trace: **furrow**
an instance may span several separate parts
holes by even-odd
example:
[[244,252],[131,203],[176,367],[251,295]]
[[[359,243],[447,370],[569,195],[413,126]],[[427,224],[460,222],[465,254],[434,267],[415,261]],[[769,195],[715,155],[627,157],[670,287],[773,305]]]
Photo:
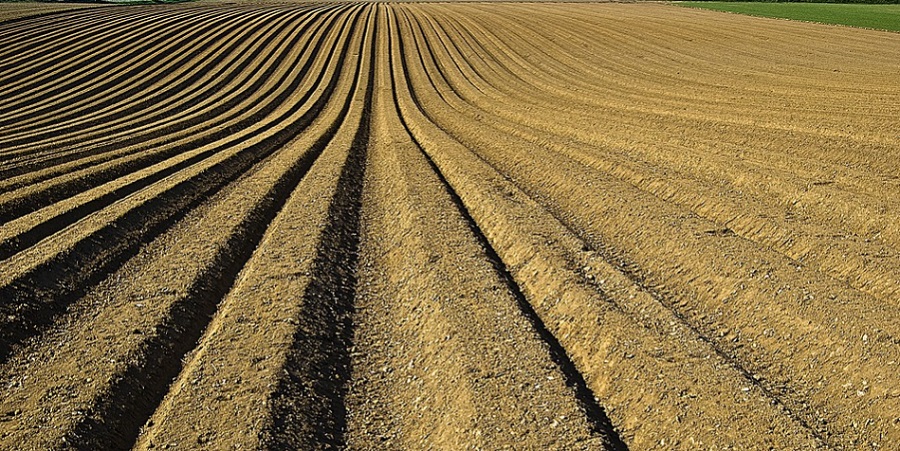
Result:
[[[265,116],[272,113],[296,88],[296,84],[307,77],[296,76],[292,79],[285,79],[286,74],[283,63],[288,53],[296,50],[289,46],[281,45],[283,49],[278,56],[271,59],[260,77],[249,87],[260,95],[256,96],[240,95],[246,93],[238,82],[230,100],[217,108],[194,118],[184,129],[173,133],[166,128],[157,129],[145,142],[146,137],[131,137],[119,142],[112,142],[91,150],[87,157],[32,174],[12,178],[0,186],[8,190],[19,188],[20,193],[8,193],[0,195],[6,202],[0,201],[0,210],[9,218],[18,216],[63,198],[69,193],[105,182],[129,172],[136,167],[147,166],[198,147],[227,138],[239,131],[257,126]],[[300,71],[300,75],[317,74],[310,65],[312,60],[308,58]],[[26,197],[28,202],[19,201],[11,206],[8,199]],[[303,48],[302,54],[318,52],[319,48]],[[292,45],[306,37],[302,33]],[[253,73],[252,66],[240,68]],[[46,181],[38,186],[32,186],[38,181]],[[89,155],[100,152],[99,156],[93,158]],[[313,40],[319,47],[322,42]]]
[[[875,444],[889,436],[891,416],[882,414],[884,405],[874,405],[857,396],[842,395],[838,386],[823,386],[820,376],[799,376],[807,371],[806,362],[815,361],[815,375],[836,374],[849,363],[865,383],[864,394],[871,390],[888,393],[893,371],[879,362],[897,361],[891,309],[849,291],[845,287],[740,240],[726,238],[707,238],[697,230],[716,229],[713,225],[634,191],[533,145],[491,130],[483,135],[471,132],[476,123],[489,130],[484,122],[457,103],[455,115],[446,115],[446,108],[430,108],[460,139],[508,176],[598,250],[609,247],[628,250],[626,260],[636,262],[640,270],[664,296],[660,301],[688,324],[741,371],[764,388],[800,420],[835,446],[864,440]],[[868,331],[833,321],[848,314],[882,333],[879,344],[860,343],[857,339]],[[817,360],[832,342],[855,350],[833,362]],[[833,413],[855,411],[871,419],[864,428]],[[752,269],[762,264],[769,278],[744,277],[746,267]],[[533,163],[539,160],[560,172],[548,171]],[[453,97],[453,91],[441,88],[446,100]],[[841,298],[840,306],[827,301]]]
[[[338,61],[328,71],[343,80],[331,101],[310,127],[319,131],[300,135],[274,156],[221,191],[145,248],[142,252],[77,302],[76,308],[41,340],[25,348],[3,367],[9,386],[15,387],[3,410],[18,406],[18,414],[0,436],[8,443],[17,443],[22,450],[55,447],[126,449],[135,441],[139,429],[168,392],[170,381],[180,372],[182,356],[192,349],[216,311],[220,299],[227,293],[276,216],[331,139],[349,107],[350,76],[340,75],[347,69],[354,74],[353,63],[346,67],[342,61],[352,45],[349,34],[355,14],[346,17],[341,49],[323,57]],[[76,391],[57,396],[75,381],[84,384]],[[50,350],[42,345],[64,339],[65,345]]]
[[[812,193],[808,195],[772,176],[770,166],[764,179],[753,177],[754,173],[763,171],[750,168],[734,169],[741,164],[709,153],[696,164],[683,163],[676,167],[679,156],[655,156],[655,163],[646,163],[638,159],[638,154],[650,154],[639,149],[624,155],[619,151],[589,143],[585,130],[560,124],[580,124],[588,115],[568,118],[563,111],[542,109],[537,100],[521,94],[543,89],[533,84],[517,89],[505,89],[492,95],[497,101],[478,95],[468,97],[506,132],[572,157],[586,165],[614,176],[664,200],[675,202],[743,237],[795,260],[797,264],[815,265],[824,273],[886,302],[891,302],[900,286],[895,276],[900,270],[889,257],[894,251],[882,243],[883,239],[873,240],[867,238],[871,224],[859,232],[861,236],[854,240],[834,240],[819,223],[834,221],[834,209],[828,208],[816,222],[796,220],[778,220],[770,212],[780,204],[789,206],[784,216],[790,216],[790,210],[798,208],[796,199],[811,205],[807,199],[818,197]],[[722,170],[711,167],[702,176],[704,180],[683,173],[682,168],[695,168],[712,162],[718,163],[717,168],[730,167],[742,179],[741,184],[726,191],[722,190],[721,183],[712,181],[722,177]],[[505,103],[498,100],[513,97],[533,106],[535,114],[523,118],[516,110],[504,108]],[[862,193],[828,194],[836,204],[859,209]],[[772,192],[780,192],[771,196],[751,196],[754,186],[768,186]],[[553,123],[542,121],[542,117],[567,118]],[[892,228],[887,228],[877,234],[888,238]],[[881,261],[872,262],[871,255],[883,256]],[[815,182],[807,180],[803,191],[809,191],[809,184]],[[489,85],[492,89],[512,83]],[[784,198],[774,205],[771,199]]]
[[[8,47],[4,47],[0,54],[3,58],[3,66],[6,70],[22,68],[15,63],[26,62],[30,64],[40,61],[60,50],[53,41],[47,41],[45,38],[51,35],[63,40],[72,39],[91,39],[91,33],[101,28],[126,24],[119,20],[125,18],[146,18],[158,14],[162,11],[179,11],[186,12],[205,9],[205,6],[189,4],[171,5],[153,6],[139,5],[135,7],[108,5],[101,9],[77,9],[59,12],[42,20],[36,20],[29,24],[18,24],[6,33],[0,28],[0,39],[5,39],[13,35],[20,36],[22,40],[17,40]],[[22,54],[26,52],[41,58],[37,61],[28,59]],[[223,6],[221,10],[237,10],[236,6]]]
[[[737,84],[724,73],[717,84],[694,86],[700,94],[671,93],[671,85],[686,82],[682,77],[673,77],[665,64],[681,69],[693,76],[700,69],[714,73],[729,70],[750,73],[756,76],[769,75],[752,66],[758,61],[766,61],[757,54],[747,53],[747,61],[739,67],[710,64],[706,52],[699,56],[690,53],[693,49],[671,49],[652,41],[645,44],[633,39],[614,44],[630,48],[639,55],[649,54],[647,58],[632,58],[632,63],[644,71],[624,75],[631,80],[631,85],[624,85],[613,91],[600,91],[602,98],[591,96],[597,89],[589,80],[598,77],[615,84],[618,77],[610,77],[608,73],[583,64],[584,54],[572,55],[580,46],[559,46],[550,35],[520,36],[525,28],[512,26],[498,34],[496,29],[483,31],[492,39],[500,42],[499,50],[507,55],[522,75],[534,72],[553,75],[552,79],[561,84],[551,83],[544,88],[579,103],[607,102],[610,97],[628,96],[631,108],[626,114],[638,113],[636,119],[646,115],[661,116],[668,120],[686,119],[693,123],[710,124],[711,116],[720,127],[741,127],[741,132],[753,135],[778,131],[806,137],[840,137],[845,142],[874,137],[872,131],[857,130],[852,133],[836,130],[834,125],[824,126],[823,122],[832,122],[835,114],[824,116],[815,110],[824,107],[834,108],[822,101],[820,90],[827,87],[828,79],[798,79],[786,87],[784,73],[769,90],[774,92],[760,92],[760,87],[738,82],[740,90],[724,90]],[[800,108],[782,105],[773,111],[770,95],[798,98],[807,97],[820,103],[806,112]],[[753,116],[736,116],[731,112],[736,105],[757,107],[748,109]],[[666,30],[662,33],[654,33],[653,40],[665,40],[667,35],[678,34],[678,30]],[[867,86],[867,91],[890,91],[890,86]],[[562,27],[570,27],[579,21],[579,17],[568,17]],[[583,37],[572,37],[583,46],[597,43]],[[647,109],[646,106],[669,102],[677,100],[664,108]],[[642,80],[641,90],[632,89],[635,76]],[[782,112],[790,114],[792,119],[771,117]],[[504,15],[499,25],[509,25],[510,15]],[[837,108],[830,112],[840,114],[844,108]],[[541,29],[549,31],[555,30],[552,25]],[[557,67],[565,67],[569,70],[559,72]],[[858,67],[851,67],[850,71],[859,71]],[[838,58],[843,56],[838,53],[831,56]],[[828,157],[830,150],[820,155]],[[653,95],[666,97],[657,100]],[[484,16],[481,21],[492,19]],[[857,74],[863,78],[869,74]],[[573,95],[575,91],[585,95]],[[542,59],[548,60],[534,64]]]
[[[0,145],[8,149],[18,148],[17,152],[4,152],[4,158],[25,154],[32,158],[40,155],[34,149],[63,149],[71,145],[71,138],[84,134],[92,129],[106,130],[108,135],[115,135],[117,125],[134,122],[133,113],[140,111],[149,114],[156,112],[148,106],[166,105],[176,101],[172,93],[179,93],[183,100],[179,105],[189,106],[198,102],[194,98],[201,87],[221,86],[223,82],[218,80],[228,68],[222,67],[222,62],[232,58],[238,61],[253,59],[235,55],[238,48],[253,48],[267,32],[269,41],[278,34],[274,32],[280,23],[266,25],[266,21],[277,17],[282,24],[292,16],[270,11],[265,14],[245,14],[241,20],[229,21],[227,27],[211,30],[206,41],[194,40],[191,45],[191,54],[174,64],[178,69],[170,72],[164,77],[155,77],[147,73],[143,81],[104,99],[83,104],[73,104],[59,105],[52,117],[17,122],[15,128],[7,127]],[[220,90],[207,89],[205,97],[215,97]],[[238,42],[239,37],[251,42]],[[88,141],[83,136],[78,141]],[[159,98],[166,95],[171,96],[166,99]],[[298,10],[297,15],[305,13]]]
[[[161,76],[180,66],[190,48],[176,44],[183,41],[203,43],[203,35],[212,36],[218,27],[234,19],[228,14],[215,14],[211,12],[212,18],[205,18],[201,15],[195,15],[189,20],[176,21],[171,31],[160,26],[159,35],[150,32],[148,36],[132,40],[141,42],[146,39],[153,43],[139,48],[114,51],[104,58],[103,64],[95,68],[85,62],[78,65],[80,69],[63,77],[56,74],[57,78],[65,81],[64,85],[56,87],[38,80],[34,85],[19,88],[20,95],[6,98],[8,107],[0,107],[0,127],[7,127],[46,115],[53,115],[60,102],[75,106],[92,102],[123,92],[127,93],[130,85],[140,85],[139,80]],[[93,55],[103,55],[107,52],[95,51]]]
[[[254,448],[289,449],[318,449],[341,444],[343,431],[343,385],[346,381],[350,319],[355,287],[355,268],[359,190],[366,155],[367,113],[372,80],[363,78],[370,72],[371,46],[372,14],[368,7],[368,23],[359,25],[352,38],[359,57],[358,66],[346,66],[342,76],[347,79],[341,97],[345,99],[340,113],[335,105],[329,115],[343,117],[328,132],[333,136],[320,157],[277,216],[229,295],[224,299],[219,310],[173,387],[147,426],[136,448],[140,449],[201,439],[215,448],[226,442]],[[207,415],[210,410],[233,413],[228,415]],[[211,393],[222,393],[213,400]]]
[[372,136],[363,197],[364,229],[359,281],[361,290],[356,311],[351,386],[348,396],[348,449],[398,448],[417,449],[428,447],[455,449],[522,447],[525,443],[536,449],[595,449],[603,447],[605,435],[595,429],[572,390],[566,387],[566,373],[551,362],[554,351],[541,341],[528,317],[517,307],[515,285],[506,284],[501,270],[490,263],[491,256],[462,211],[401,123],[393,97],[390,40],[387,17],[381,17]]
[[[169,79],[178,80],[178,85],[173,85],[171,80],[162,84],[160,77],[140,76],[141,83],[133,83],[127,89],[119,90],[115,95],[66,105],[64,109],[58,108],[53,115],[28,121],[17,121],[17,129],[36,129],[40,124],[51,125],[49,129],[45,128],[38,131],[45,134],[53,130],[57,137],[66,125],[87,123],[95,126],[104,111],[108,115],[110,111],[117,111],[112,107],[125,108],[112,123],[103,123],[111,127],[127,119],[126,114],[142,109],[147,111],[146,105],[161,102],[154,97],[165,97],[166,93],[181,91],[183,86],[194,86],[194,90],[201,88],[209,89],[213,86],[223,86],[225,81],[208,67],[203,69],[195,68],[204,61],[195,56],[203,53],[216,65],[229,56],[232,50],[225,51],[218,50],[212,46],[194,39],[188,47],[194,56],[184,58],[185,61],[192,61],[193,67],[177,63],[178,72],[190,75],[176,78],[175,73],[166,74]],[[219,46],[225,45],[225,37],[230,30],[240,25],[242,21],[256,23],[255,29],[266,29],[268,34],[267,41],[271,39],[275,27],[271,24],[264,28],[265,22],[260,20],[261,17],[278,17],[284,20],[293,15],[308,16],[317,10],[326,9],[309,7],[278,10],[246,11],[239,16],[242,20],[229,20],[229,26],[213,30],[212,42]],[[242,26],[242,33],[245,38],[253,34],[247,26]],[[186,102],[191,99],[186,91],[185,102],[189,105],[197,102]],[[210,81],[198,86],[197,78]],[[219,67],[220,72],[228,69]],[[33,142],[37,137],[30,136]],[[241,63],[247,63],[245,57]],[[164,98],[171,103],[171,98]],[[58,143],[54,147],[62,147]],[[135,96],[140,91],[140,97]],[[29,132],[25,130],[20,135]],[[210,85],[213,80],[216,84]],[[289,15],[284,12],[294,13]],[[232,49],[238,46],[232,45]]]
[[[135,37],[127,33],[133,33],[137,29],[151,29],[129,22],[150,19],[160,20],[159,25],[164,25],[174,19],[190,17],[199,17],[203,11],[210,12],[208,8],[183,5],[170,5],[153,7],[139,6],[135,8],[107,8],[90,11],[73,11],[65,13],[67,19],[62,23],[53,23],[40,27],[31,39],[16,40],[8,47],[16,50],[3,61],[4,70],[0,73],[3,78],[13,78],[24,73],[35,73],[52,68],[57,64],[72,61],[72,57],[92,45],[102,43],[104,38],[112,38]],[[240,12],[241,8],[230,7],[221,9],[222,13],[231,14]],[[135,43],[124,42],[119,46],[110,49],[126,49]],[[29,79],[17,79],[17,83],[26,83]],[[100,61],[101,57],[89,59],[89,61]],[[29,54],[34,55],[33,59],[24,56]],[[8,40],[13,36],[9,35],[2,39]]]
[[[603,261],[586,243],[574,236],[550,214],[476,156],[423,116],[416,103],[404,105],[401,98],[404,116],[420,117],[409,121],[412,130],[458,193],[478,224],[504,261],[547,326],[559,339],[607,410],[628,445],[642,448],[677,442],[684,446],[704,444],[756,447],[760,440],[777,447],[816,447],[812,433],[786,415],[741,374],[716,357],[715,351],[667,313],[671,321],[648,324],[637,321],[618,304],[623,301],[646,302],[644,314],[651,314],[652,298]],[[416,68],[409,76],[418,98],[438,91],[432,86],[417,86],[430,77]],[[709,433],[716,430],[715,424],[725,422],[743,434]],[[704,412],[691,411],[691,400],[703,396]],[[669,428],[672,417],[676,419],[678,430],[690,432],[673,435]],[[594,279],[596,275],[582,268],[598,269],[602,279]],[[415,62],[421,57],[414,51],[406,57]],[[597,336],[597,327],[608,335]],[[656,307],[656,314],[667,314]],[[438,112],[426,107],[430,115]],[[677,393],[673,398],[662,393]],[[670,362],[679,362],[677,369]]]
[[[853,246],[871,249],[846,250],[861,255],[849,268],[839,263],[840,258],[830,257],[831,272],[874,293],[890,288],[873,282],[873,278],[884,279],[884,275],[868,276],[865,267],[878,266],[865,263],[865,256],[885,254],[878,247],[891,246],[888,252],[896,251],[900,229],[894,226],[900,206],[881,195],[887,188],[896,169],[890,159],[873,159],[864,157],[869,151],[893,153],[895,149],[866,136],[872,134],[868,129],[857,132],[863,138],[854,142],[847,136],[837,139],[828,137],[826,133],[805,133],[797,140],[795,130],[785,136],[792,141],[772,145],[769,138],[774,130],[756,124],[735,134],[718,132],[708,139],[697,139],[693,135],[672,140],[669,126],[657,133],[658,124],[677,126],[683,119],[671,114],[666,118],[648,120],[644,112],[633,125],[644,137],[628,136],[626,141],[619,138],[621,130],[607,130],[603,135],[571,124],[602,121],[603,101],[586,91],[581,97],[595,100],[576,115],[555,107],[548,109],[533,98],[527,101],[534,114],[516,119],[541,124],[542,133],[555,133],[593,143],[594,147],[608,148],[612,158],[628,161],[640,159],[658,167],[655,172],[665,171],[669,179],[688,172],[690,177],[706,181],[720,192],[740,194],[765,205],[770,211],[761,214],[772,217],[771,210],[781,211],[786,222],[814,220],[831,228],[847,229],[857,235]],[[811,245],[805,245],[803,237],[786,236],[781,232],[766,240],[797,259],[809,257]],[[732,86],[719,87],[709,97],[721,97],[723,92],[741,92],[746,100],[767,99],[765,94],[746,95],[753,88],[726,75],[718,78],[731,81]],[[817,100],[809,108],[821,108],[823,104],[841,104],[840,111],[827,115],[819,114],[811,119],[820,127],[820,122],[844,116],[846,101],[840,100],[837,93],[834,99]],[[512,87],[515,83],[506,83],[504,99],[512,96],[523,99],[521,93],[534,92],[534,86]],[[616,106],[612,117],[602,123],[619,129],[627,112]],[[539,83],[541,91],[553,90],[561,95],[568,95],[567,88],[555,87],[549,78]],[[873,173],[864,167],[873,161],[892,165]],[[702,111],[709,109],[696,103],[677,108]],[[520,64],[507,73],[536,71]],[[770,224],[743,224],[747,231],[757,227],[772,228]],[[879,86],[877,82],[865,86],[866,91],[891,88]],[[842,246],[843,242],[823,242],[822,248]],[[715,116],[735,116],[733,110],[716,112]],[[551,116],[561,118],[551,124],[538,118]],[[697,121],[693,118],[679,127],[707,128],[690,125]],[[812,239],[831,238],[811,230]],[[832,157],[849,153],[853,159],[863,155],[863,160]],[[658,144],[675,141],[673,150]],[[729,143],[731,136],[739,136],[740,143]],[[654,191],[658,193],[672,192],[657,187]],[[774,120],[783,124],[795,120]],[[806,150],[818,151],[807,157]],[[759,110],[768,111],[770,107],[760,106]],[[516,75],[511,81],[519,80],[522,75]],[[794,116],[799,109],[788,110]],[[766,59],[754,54],[756,60]]]
[[266,157],[310,124],[334,89],[338,78],[334,75],[314,102],[293,104],[283,115],[281,127],[242,143],[232,150],[216,153],[211,160],[189,171],[176,172],[173,176],[107,208],[79,223],[78,227],[66,229],[35,246],[17,254],[0,264],[2,278],[1,297],[11,300],[0,307],[4,311],[1,356],[5,357],[13,344],[36,332],[37,328],[51,320],[66,304],[65,299],[71,299],[123,263],[123,259],[137,251],[141,243],[159,234],[187,211],[247,170],[254,163]]
[[[218,72],[207,69],[185,78],[179,85],[172,86],[166,77],[154,82],[166,87],[165,91],[154,96],[149,92],[142,93],[142,102],[134,102],[126,110],[115,110],[116,119],[93,125],[98,120],[82,117],[88,124],[75,124],[69,137],[60,130],[41,130],[53,139],[35,148],[34,136],[27,138],[29,147],[14,151],[29,158],[11,161],[0,171],[0,175],[14,176],[50,167],[51,172],[69,172],[79,167],[52,168],[77,159],[79,166],[98,163],[110,158],[109,152],[164,136],[171,141],[206,120],[208,129],[240,115],[241,93],[258,92],[279,65],[270,63],[262,75],[247,69],[256,67],[256,61],[264,56],[267,48],[293,23],[284,22],[290,15],[281,14],[281,20],[259,23],[257,29],[268,26],[265,41],[259,42],[265,34],[258,35],[255,47],[245,47],[241,53],[232,52],[235,48],[218,53],[214,64],[219,66]],[[302,31],[311,23],[322,24],[313,20],[315,14],[305,17]],[[241,29],[234,37],[245,36],[256,31]],[[272,61],[280,61],[282,57],[267,55]],[[250,85],[246,84],[253,75],[259,76]],[[38,176],[47,178],[47,171],[41,171]],[[241,61],[238,65],[223,63]],[[16,141],[9,141],[9,146],[14,146]],[[17,186],[11,182],[5,186]],[[100,158],[87,158],[96,155]]]
[[894,33],[729,15],[657,3],[359,3],[207,0],[197,3],[70,8],[64,5],[0,4],[0,449],[536,449],[748,449],[891,449],[900,439],[900,200],[899,196],[900,41]]
[[[36,26],[43,23],[48,23],[62,14],[66,14],[79,9],[87,9],[102,5],[98,4],[35,4],[24,6],[20,4],[5,4],[0,7],[0,38],[8,34],[10,29],[16,30],[12,32],[17,34],[21,32],[23,36],[26,35],[25,30],[30,30],[32,26]],[[0,56],[6,56],[6,52],[2,51],[9,49],[0,50]]]
[[[146,38],[161,38],[182,36],[193,28],[189,25],[200,23],[204,14],[190,14],[183,11],[173,10],[166,13],[158,13],[145,18],[140,15],[132,19],[156,19],[159,23],[148,21],[137,25],[130,23],[127,16],[120,21],[122,27],[110,33],[104,33],[105,24],[100,24],[103,28],[96,30],[97,36],[89,38],[87,43],[77,44],[73,46],[60,46],[56,52],[66,52],[60,56],[64,59],[35,60],[40,62],[38,66],[25,65],[17,70],[4,76],[8,91],[2,98],[0,105],[0,125],[6,126],[10,125],[9,117],[22,112],[16,107],[23,104],[36,104],[75,86],[89,80],[104,80],[99,75],[116,64],[116,60],[130,56],[140,56],[166,45],[165,40],[154,42],[147,42],[139,37],[142,33],[149,34]],[[85,56],[84,51],[91,44],[104,47],[109,51]],[[60,76],[63,70],[70,71],[65,78]],[[125,39],[119,46],[114,42]],[[214,15],[213,11],[207,11],[206,15]],[[28,109],[28,113],[37,113]],[[233,10],[230,14],[238,13]]]
[[[5,78],[19,70],[37,64],[47,64],[46,59],[57,55],[60,49],[58,40],[49,40],[45,38],[52,36],[57,39],[85,39],[102,30],[113,33],[117,26],[125,27],[126,22],[121,19],[126,17],[141,18],[157,13],[146,9],[144,15],[136,15],[134,9],[124,8],[105,8],[101,11],[91,11],[77,10],[60,12],[53,15],[52,20],[45,20],[30,24],[20,24],[4,26],[5,31],[0,38],[9,43],[2,51],[3,62],[0,66],[0,76]],[[29,59],[25,55],[32,55],[37,59]],[[32,25],[31,32],[27,30],[27,25]]]
[[[276,66],[263,72],[268,76],[263,86],[273,88],[262,92],[268,95],[253,99],[253,103],[235,112],[240,115],[231,121],[228,128],[221,128],[216,132],[201,136],[191,135],[182,140],[172,141],[155,152],[135,152],[139,149],[126,149],[124,157],[69,173],[35,186],[25,186],[17,190],[0,195],[0,216],[11,220],[5,241],[49,219],[45,212],[63,212],[76,207],[83,211],[91,211],[168,175],[178,169],[216,155],[218,151],[236,146],[249,139],[256,139],[260,134],[271,133],[275,124],[284,120],[292,108],[299,108],[314,91],[314,87],[322,82],[323,73],[313,63],[316,59],[308,57],[321,51],[324,39],[305,40],[303,47],[287,47],[271,62]],[[12,241],[1,246],[9,252],[19,251],[27,243]],[[290,55],[303,56],[302,67],[291,63]],[[262,120],[281,111],[280,119]],[[93,203],[78,202],[75,197],[90,199]],[[297,92],[302,93],[299,98],[294,98]],[[84,192],[76,196],[72,192]],[[169,141],[165,135],[160,138]]]

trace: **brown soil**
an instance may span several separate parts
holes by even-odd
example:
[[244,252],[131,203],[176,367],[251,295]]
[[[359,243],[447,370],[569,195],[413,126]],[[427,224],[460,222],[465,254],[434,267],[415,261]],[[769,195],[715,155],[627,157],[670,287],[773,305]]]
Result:
[[1,7],[0,43],[0,449],[895,449],[900,439],[900,136],[900,35],[729,15],[658,4],[369,4],[211,1],[204,3],[45,12],[25,3]]
[[42,16],[64,11],[68,11],[77,9],[92,8],[100,6],[108,6],[103,4],[73,3],[28,2],[16,2],[12,3],[0,3],[0,23],[33,16]]

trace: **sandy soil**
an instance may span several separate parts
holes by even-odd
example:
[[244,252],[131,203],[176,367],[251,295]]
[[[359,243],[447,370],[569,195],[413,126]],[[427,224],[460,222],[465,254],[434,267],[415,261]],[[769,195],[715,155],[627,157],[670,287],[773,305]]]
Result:
[[371,4],[210,1],[191,4],[80,9],[44,15],[31,4],[0,5],[0,32],[0,449],[858,449],[891,450],[900,440],[900,150],[900,34],[728,15],[661,4],[531,4],[503,3]]
[[104,4],[68,3],[25,2],[15,2],[13,3],[0,3],[0,22],[5,22],[32,16],[38,16],[51,15],[58,12],[103,6],[109,6]]

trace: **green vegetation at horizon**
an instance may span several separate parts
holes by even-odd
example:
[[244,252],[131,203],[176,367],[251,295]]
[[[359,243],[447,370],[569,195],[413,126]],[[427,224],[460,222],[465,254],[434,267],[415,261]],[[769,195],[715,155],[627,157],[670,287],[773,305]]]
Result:
[[848,4],[826,3],[766,2],[721,2],[693,1],[677,3],[684,6],[773,18],[780,18],[813,22],[895,31],[900,31],[900,4]]

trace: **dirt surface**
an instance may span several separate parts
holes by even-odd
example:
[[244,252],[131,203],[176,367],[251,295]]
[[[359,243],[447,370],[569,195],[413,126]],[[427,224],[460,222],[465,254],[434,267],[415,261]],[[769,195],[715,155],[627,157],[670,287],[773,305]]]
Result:
[[900,437],[900,106],[900,35],[729,15],[658,4],[362,4],[247,1],[84,9],[37,15],[29,4],[1,6],[0,41],[0,449],[755,449],[895,449]]
[[8,3],[4,2],[0,4],[0,22],[4,22],[31,16],[46,15],[63,11],[68,11],[78,9],[99,7],[100,6],[109,6],[104,4],[70,3],[27,2],[14,2]]

